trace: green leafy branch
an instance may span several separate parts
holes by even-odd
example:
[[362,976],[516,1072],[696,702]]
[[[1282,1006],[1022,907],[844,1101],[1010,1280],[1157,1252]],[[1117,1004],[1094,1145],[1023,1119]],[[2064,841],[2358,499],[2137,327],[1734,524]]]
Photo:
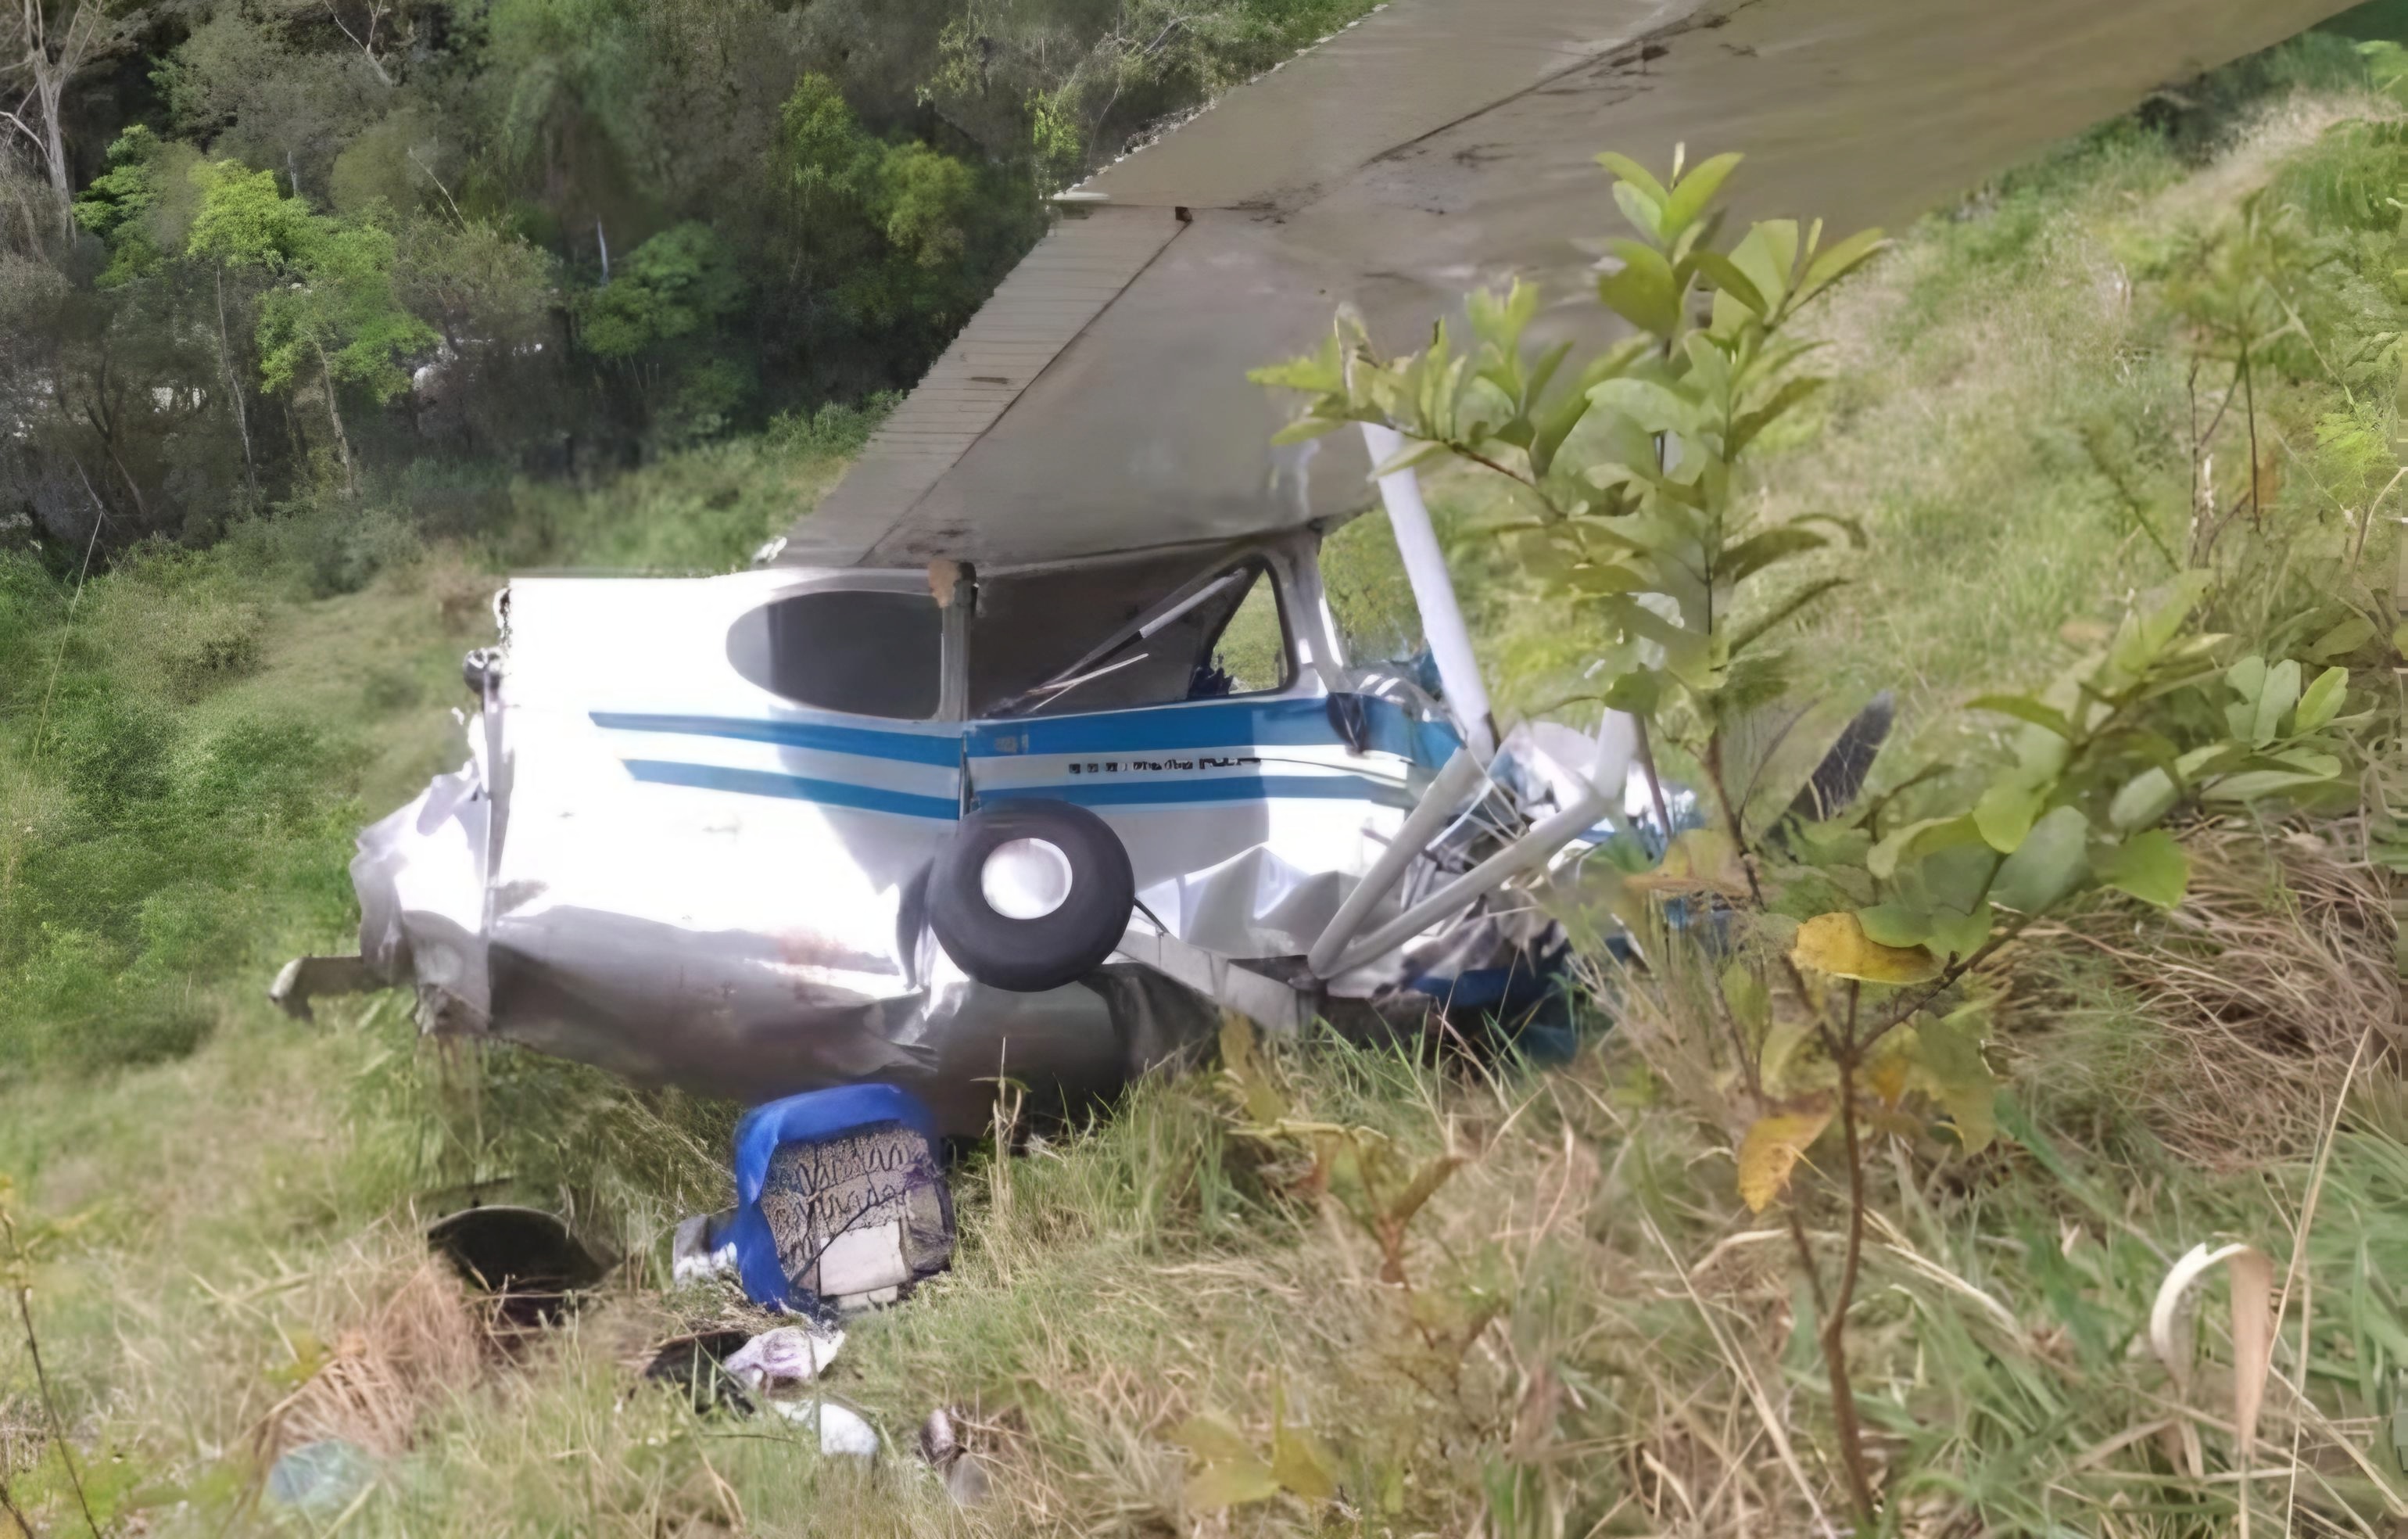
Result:
[[1355,317],[1343,313],[1318,352],[1254,373],[1260,383],[1307,394],[1303,414],[1280,436],[1291,442],[1357,422],[1388,425],[1411,441],[1374,473],[1380,475],[1449,456],[1504,477],[1515,491],[1516,514],[1489,526],[1545,591],[1569,600],[1604,625],[1620,671],[1607,703],[1645,714],[1670,683],[1682,688],[1705,715],[1741,657],[1842,581],[1828,576],[1757,604],[1735,626],[1742,587],[1835,540],[1861,547],[1862,529],[1847,516],[1826,513],[1763,527],[1741,507],[1731,469],[1749,448],[1827,383],[1800,367],[1813,347],[1784,334],[1803,310],[1882,248],[1880,233],[1869,230],[1825,247],[1821,227],[1781,219],[1757,223],[1726,252],[1716,245],[1723,223],[1712,205],[1740,157],[1717,155],[1662,182],[1621,155],[1598,157],[1618,177],[1613,195],[1637,237],[1612,239],[1596,296],[1636,333],[1566,376],[1570,343],[1533,351],[1525,337],[1540,308],[1539,291],[1518,280],[1503,294],[1474,293],[1466,304],[1474,346],[1460,350],[1441,321],[1422,352],[1383,358]]
[[[1307,397],[1289,441],[1360,422],[1385,425],[1410,440],[1376,475],[1449,460],[1504,478],[1514,512],[1491,526],[1538,588],[1597,622],[1612,681],[1600,698],[1638,718],[1641,743],[1675,741],[1701,770],[1711,823],[1673,839],[1658,870],[1625,880],[1605,872],[1589,890],[1630,927],[1693,949],[1704,926],[1656,923],[1666,906],[1726,915],[1734,943],[1673,971],[1707,978],[1707,1011],[1730,1041],[1754,1107],[1736,1151],[1741,1196],[1758,1212],[1782,1200],[1808,1146],[1836,1126],[1845,1151],[1847,1229],[1836,1278],[1828,1277],[1793,1201],[1784,1215],[1818,1315],[1843,1474],[1860,1519],[1878,1521],[1878,1497],[1849,1377],[1848,1329],[1866,1235],[1865,1143],[1876,1134],[1919,1135],[1927,1105],[1970,1154],[1992,1139],[1998,1088],[1983,1056],[1984,1005],[1964,994],[1970,975],[2042,916],[2100,889],[2168,909],[2187,891],[2188,859],[2162,824],[2185,805],[2222,808],[2333,793],[2351,774],[2347,670],[2249,654],[2195,624],[2214,576],[2193,568],[2128,616],[2109,641],[2035,693],[1983,697],[1971,707],[2017,723],[2000,761],[1974,780],[1930,766],[1874,801],[1802,819],[1794,806],[1767,824],[1749,814],[1769,763],[1803,712],[1788,707],[1775,629],[1847,580],[1830,566],[1794,580],[1793,562],[1866,543],[1844,511],[1769,523],[1753,514],[1751,459],[1769,431],[1824,386],[1790,328],[1802,309],[1881,250],[1873,231],[1824,247],[1819,226],[1760,221],[1725,249],[1714,202],[1738,159],[1721,155],[1661,180],[1622,156],[1605,155],[1615,202],[1634,234],[1610,242],[1596,297],[1634,333],[1575,368],[1568,346],[1527,347],[1540,299],[1525,282],[1467,302],[1472,346],[1459,349],[1441,322],[1421,352],[1384,358],[1346,313],[1318,352],[1254,376]],[[2229,357],[2254,424],[2253,362],[2297,323],[2281,280],[2286,226],[2270,217],[2190,294],[2192,324],[2215,357]]]

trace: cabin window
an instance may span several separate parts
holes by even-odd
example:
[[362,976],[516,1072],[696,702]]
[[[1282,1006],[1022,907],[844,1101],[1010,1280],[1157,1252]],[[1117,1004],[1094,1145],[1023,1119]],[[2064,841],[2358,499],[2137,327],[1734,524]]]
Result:
[[810,591],[777,600],[745,615],[729,633],[729,661],[745,679],[796,704],[852,714],[914,720],[931,719],[939,712],[942,674],[942,614],[929,593],[853,590]]
[[1272,574],[1259,561],[1237,565],[1197,585],[1192,563],[1172,568],[1155,557],[1145,563],[1101,564],[1053,572],[982,578],[970,638],[971,709],[980,717],[1053,715],[1111,711],[1280,690],[1293,680],[1292,654]]

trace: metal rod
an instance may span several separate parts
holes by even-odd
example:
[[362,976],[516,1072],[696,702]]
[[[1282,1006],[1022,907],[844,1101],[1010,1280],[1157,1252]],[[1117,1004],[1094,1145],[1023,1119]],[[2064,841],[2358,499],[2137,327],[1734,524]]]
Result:
[[[1463,730],[1466,742],[1484,765],[1495,755],[1498,740],[1489,701],[1456,595],[1413,469],[1409,468],[1380,478],[1378,483],[1448,703]],[[1375,467],[1399,453],[1405,440],[1393,428],[1364,423],[1363,435]]]
[[1392,893],[1412,862],[1425,853],[1426,848],[1484,776],[1480,762],[1468,748],[1457,750],[1444,765],[1374,865],[1352,891],[1308,952],[1308,966],[1317,977],[1328,978],[1338,971],[1335,965],[1373,909]]
[[1453,880],[1352,946],[1331,970],[1329,976],[1352,971],[1401,945],[1445,915],[1471,904],[1512,878],[1548,860],[1558,848],[1593,826],[1617,804],[1617,798],[1593,785],[1576,804],[1545,819],[1487,860]]

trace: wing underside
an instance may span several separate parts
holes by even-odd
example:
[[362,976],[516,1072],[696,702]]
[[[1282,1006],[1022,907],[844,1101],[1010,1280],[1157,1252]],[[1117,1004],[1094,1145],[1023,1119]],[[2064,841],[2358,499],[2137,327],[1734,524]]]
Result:
[[1340,302],[1354,305],[1390,344],[1407,345],[1471,288],[1519,273],[1545,286],[1556,333],[1602,338],[1577,237],[1611,234],[1616,222],[1592,155],[1608,147],[1659,164],[1682,142],[1698,155],[1736,148],[1750,157],[1729,186],[1739,214],[1813,213],[1840,229],[1905,221],[2178,80],[2277,41],[2343,8],[2343,0],[1399,0],[1223,100],[1064,195],[1064,217],[987,302],[819,509],[797,523],[782,559],[822,565],[909,565],[945,556],[1006,567],[1232,537],[1346,515],[1369,501],[1364,453],[1350,434],[1279,450],[1268,444],[1285,409],[1246,380],[1247,369],[1313,347]]

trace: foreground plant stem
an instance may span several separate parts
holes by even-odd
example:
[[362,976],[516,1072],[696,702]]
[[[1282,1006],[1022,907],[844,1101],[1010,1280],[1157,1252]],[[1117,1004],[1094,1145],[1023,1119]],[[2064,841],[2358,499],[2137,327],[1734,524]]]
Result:
[[1861,985],[1851,981],[1842,1052],[1838,1058],[1840,1112],[1847,1158],[1849,1219],[1842,1274],[1824,1321],[1821,1342],[1830,1384],[1843,1465],[1858,1517],[1869,1530],[1875,1525],[1877,1511],[1847,1359],[1846,1325],[1859,1276],[1868,1200],[1854,1092],[1860,1046],[1856,1040],[1857,1012]]
[[1653,751],[1647,713],[1638,711],[1631,715],[1634,726],[1636,753],[1646,781],[1662,836],[1668,852],[1673,836],[1666,798]]
[[5,1472],[0,1472],[0,1513],[4,1513],[27,1539],[35,1539],[35,1532],[29,1520],[15,1503],[5,1477]]
[[[1921,1007],[1920,1001],[1859,1040],[1861,984],[1850,981],[1845,1020],[1838,1030],[1793,958],[1784,953],[1779,961],[1799,1003],[1813,1016],[1816,1030],[1839,1072],[1838,1097],[1848,1160],[1848,1227],[1842,1273],[1836,1291],[1827,1299],[1819,1268],[1795,1201],[1786,1204],[1788,1229],[1823,1324],[1817,1337],[1825,1359],[1843,1469],[1858,1520],[1869,1532],[1877,1525],[1878,1514],[1847,1358],[1847,1318],[1858,1281],[1867,1206],[1861,1145],[1854,1103],[1855,1073],[1864,1052],[1885,1031]],[[1746,878],[1752,900],[1760,913],[1767,905],[1755,854],[1724,779],[1720,733],[1709,741],[1706,755],[1707,779]],[[1710,985],[1727,1014],[1718,982]],[[1639,740],[1643,748],[1647,739],[1641,716]],[[1749,1065],[1751,1085],[1756,1083],[1754,1065]]]
[[[103,1532],[93,1517],[42,1359],[30,1309],[31,1286],[22,1272],[15,1290],[24,1340],[33,1364],[50,1426],[87,1528],[98,1539]],[[0,1230],[5,1230],[13,1262],[22,1270],[27,1263],[11,1215],[0,1207]],[[28,1536],[34,1532],[10,1503],[9,1511]]]

